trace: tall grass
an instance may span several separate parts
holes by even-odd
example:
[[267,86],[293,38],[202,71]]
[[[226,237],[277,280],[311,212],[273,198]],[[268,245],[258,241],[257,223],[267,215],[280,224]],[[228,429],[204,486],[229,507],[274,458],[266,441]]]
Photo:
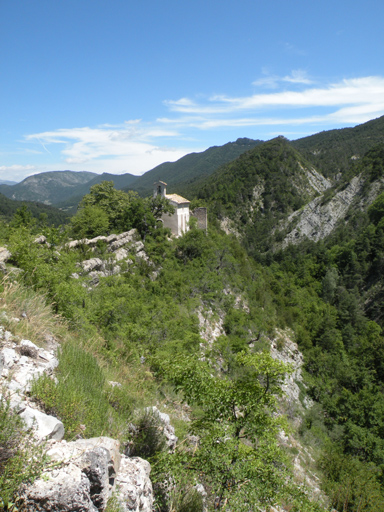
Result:
[[59,364],[54,381],[50,376],[44,375],[34,382],[32,388],[32,394],[43,404],[46,411],[62,420],[66,429],[66,439],[72,439],[79,435],[87,437],[116,434],[117,415],[108,400],[108,395],[105,391],[106,385],[104,374],[95,357],[72,340],[64,343],[61,347],[59,353]]

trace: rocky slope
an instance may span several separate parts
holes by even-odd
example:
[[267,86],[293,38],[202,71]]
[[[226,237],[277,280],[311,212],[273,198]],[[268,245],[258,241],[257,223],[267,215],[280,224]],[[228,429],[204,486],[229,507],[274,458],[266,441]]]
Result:
[[[46,348],[42,348],[27,340],[18,341],[10,332],[0,325],[0,399],[9,401],[11,409],[23,419],[27,429],[32,429],[36,444],[45,443],[46,454],[50,459],[50,463],[39,478],[31,485],[24,485],[21,495],[24,505],[28,511],[96,512],[105,510],[109,499],[113,497],[120,507],[120,511],[151,512],[153,501],[152,485],[150,479],[150,466],[148,462],[137,457],[132,458],[120,453],[120,441],[105,437],[81,439],[71,442],[64,441],[64,427],[61,421],[53,416],[44,413],[29,395],[32,381],[45,373],[54,379],[54,370],[58,363],[56,356],[57,345],[51,341]],[[3,311],[2,321],[20,321],[15,318],[10,320]]]

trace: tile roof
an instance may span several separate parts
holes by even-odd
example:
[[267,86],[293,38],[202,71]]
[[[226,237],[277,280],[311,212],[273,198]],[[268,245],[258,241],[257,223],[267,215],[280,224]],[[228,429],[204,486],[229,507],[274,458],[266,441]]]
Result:
[[191,203],[188,200],[177,194],[166,194],[166,199],[170,199],[169,200],[179,204],[184,203]]

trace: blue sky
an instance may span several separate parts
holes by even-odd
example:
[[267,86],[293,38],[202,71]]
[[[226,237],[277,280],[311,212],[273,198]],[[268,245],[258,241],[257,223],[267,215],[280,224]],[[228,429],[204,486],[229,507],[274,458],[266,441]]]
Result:
[[186,154],[243,137],[266,140],[280,134],[293,139],[330,129],[352,126],[384,115],[384,2],[376,0],[324,0],[320,2],[276,0],[265,2],[250,0],[197,0],[191,1],[169,0],[0,0],[0,179],[20,180],[29,175],[50,170],[64,170],[140,174],[165,161],[174,161]]

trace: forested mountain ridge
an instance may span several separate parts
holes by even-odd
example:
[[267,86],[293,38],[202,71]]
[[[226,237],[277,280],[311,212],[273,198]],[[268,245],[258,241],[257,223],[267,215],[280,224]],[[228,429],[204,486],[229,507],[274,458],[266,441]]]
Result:
[[344,174],[350,172],[354,167],[354,163],[364,156],[364,154],[376,145],[384,142],[384,116],[356,126],[352,128],[348,128],[325,131],[314,135],[295,140],[291,142],[292,146],[300,151],[306,159],[314,165],[318,171],[328,178],[335,179],[339,173]]
[[240,233],[243,240],[250,244],[257,240],[257,247],[264,247],[268,241],[269,235],[279,220],[284,218],[303,207],[315,197],[319,195],[332,186],[331,182],[319,173],[304,159],[300,153],[291,146],[288,140],[282,137],[278,137],[260,145],[244,154],[234,161],[220,168],[202,183],[197,194],[197,200],[206,201],[213,216],[217,217],[221,222],[228,225],[228,219],[236,232]]
[[153,189],[153,183],[160,180],[165,181],[176,193],[180,193],[187,187],[197,180],[203,179],[211,174],[219,167],[224,164],[235,159],[243,153],[262,143],[262,141],[245,138],[240,138],[233,142],[229,142],[221,146],[213,146],[200,153],[192,153],[185,156],[175,162],[166,162],[145,173],[140,177],[130,186],[125,188],[136,191],[143,197],[151,194]]
[[83,197],[90,192],[91,187],[101,183],[104,181],[111,181],[116,189],[121,190],[137,180],[137,176],[127,173],[118,175],[107,173],[103,173],[99,175],[96,175],[88,182],[75,188],[73,195],[62,201],[57,202],[55,205],[59,208],[74,214],[76,211],[78,205]]
[[57,227],[62,224],[65,224],[68,220],[68,215],[56,208],[52,206],[37,202],[27,201],[18,201],[9,198],[0,193],[0,219],[3,221],[11,221],[18,210],[21,215],[18,216],[20,222],[24,222],[22,220],[25,214],[24,221],[28,218],[31,220],[33,218],[43,224]]

